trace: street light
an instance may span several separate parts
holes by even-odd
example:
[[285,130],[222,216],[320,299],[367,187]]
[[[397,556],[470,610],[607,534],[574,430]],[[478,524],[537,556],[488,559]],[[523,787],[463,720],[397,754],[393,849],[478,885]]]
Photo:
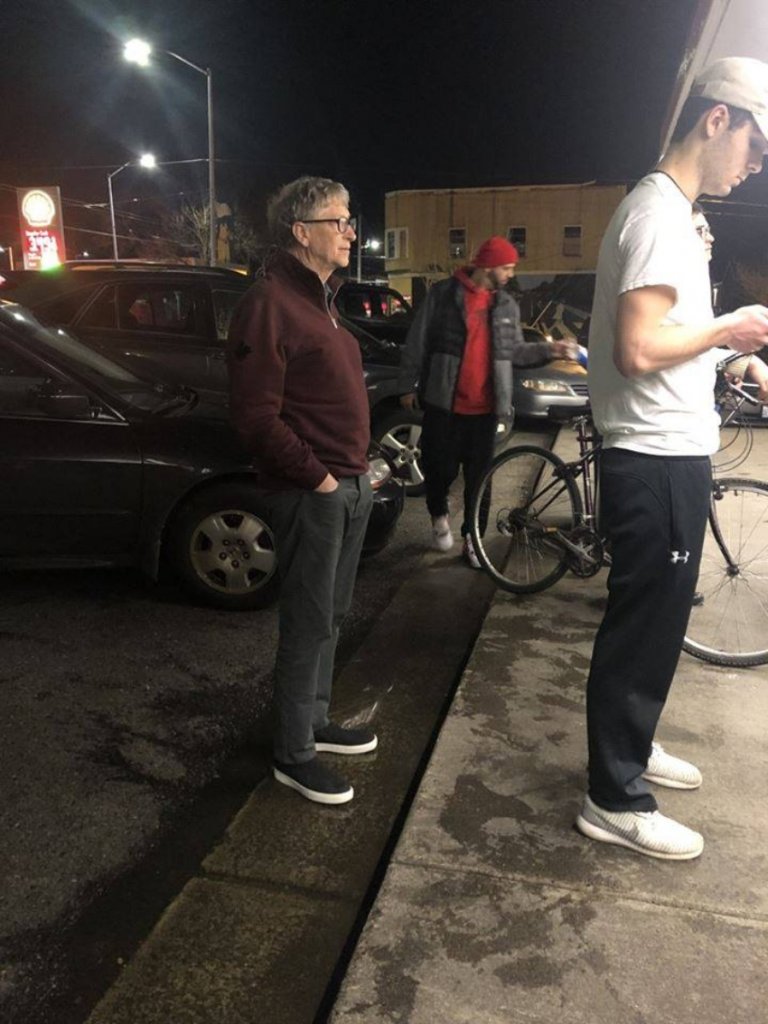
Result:
[[108,194],[111,224],[113,247],[113,257],[116,262],[119,258],[114,202],[112,184],[112,178],[129,166],[139,166],[150,169],[156,167],[156,160],[153,154],[147,153],[142,155],[138,161],[128,161],[107,176]]
[[[207,102],[209,194],[209,260],[211,265],[216,265],[216,219],[215,174],[212,85],[212,73],[210,68],[204,68],[169,50],[163,50],[162,52],[176,59],[205,76],[207,81]],[[124,44],[124,56],[126,60],[144,67],[149,65],[152,48],[146,41],[134,38]]]

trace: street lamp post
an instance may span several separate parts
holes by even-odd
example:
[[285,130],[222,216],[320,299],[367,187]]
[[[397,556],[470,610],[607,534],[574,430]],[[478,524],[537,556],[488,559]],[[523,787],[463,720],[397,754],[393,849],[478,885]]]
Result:
[[[212,86],[212,73],[210,68],[203,68],[174,52],[169,50],[163,50],[162,52],[172,57],[205,76],[207,81],[207,119],[208,141],[208,179],[209,201],[209,259],[211,266],[217,263],[216,243],[216,209],[214,135]],[[149,44],[139,39],[132,39],[125,44],[124,51],[125,60],[147,67],[152,50]]]
[[138,161],[128,161],[109,174],[107,176],[108,194],[110,214],[113,248],[113,257],[116,262],[119,258],[114,201],[113,195],[112,180],[115,176],[126,168],[133,165],[137,165],[147,168],[152,168],[156,166],[155,157],[151,154],[143,154]]

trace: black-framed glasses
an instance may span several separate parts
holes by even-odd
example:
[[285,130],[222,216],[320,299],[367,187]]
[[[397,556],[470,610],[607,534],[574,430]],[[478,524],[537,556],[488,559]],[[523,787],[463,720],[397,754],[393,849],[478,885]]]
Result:
[[350,218],[342,217],[337,218],[328,218],[302,219],[297,222],[302,223],[331,223],[335,224],[339,233],[343,234],[350,229],[356,232],[357,221],[355,217]]

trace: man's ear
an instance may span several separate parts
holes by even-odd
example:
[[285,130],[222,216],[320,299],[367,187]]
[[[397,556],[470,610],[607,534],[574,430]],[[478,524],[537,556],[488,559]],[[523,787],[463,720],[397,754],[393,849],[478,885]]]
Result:
[[718,103],[709,110],[704,117],[703,127],[707,138],[711,138],[719,132],[727,129],[730,124],[730,114],[727,105],[723,103]]
[[309,243],[309,236],[305,225],[300,222],[294,222],[291,229],[295,239],[300,246],[304,248],[308,247]]

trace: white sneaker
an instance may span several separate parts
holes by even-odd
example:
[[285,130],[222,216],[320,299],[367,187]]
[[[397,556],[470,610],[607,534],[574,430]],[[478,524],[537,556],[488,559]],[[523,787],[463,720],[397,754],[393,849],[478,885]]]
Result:
[[647,767],[642,777],[651,782],[666,787],[680,789],[695,789],[701,786],[703,780],[702,775],[698,768],[689,762],[669,754],[658,744],[654,742],[652,748]]
[[473,569],[480,570],[482,567],[476,553],[472,539],[470,535],[465,535],[463,546],[463,557],[467,564]]
[[438,550],[445,552],[449,551],[453,547],[454,539],[451,530],[449,519],[447,515],[432,517],[432,528],[433,546]]
[[598,841],[622,846],[655,858],[671,860],[687,860],[696,858],[702,853],[704,843],[703,836],[657,811],[647,812],[636,812],[630,811],[614,812],[601,809],[586,795],[582,809],[576,820],[576,826],[583,834]]

